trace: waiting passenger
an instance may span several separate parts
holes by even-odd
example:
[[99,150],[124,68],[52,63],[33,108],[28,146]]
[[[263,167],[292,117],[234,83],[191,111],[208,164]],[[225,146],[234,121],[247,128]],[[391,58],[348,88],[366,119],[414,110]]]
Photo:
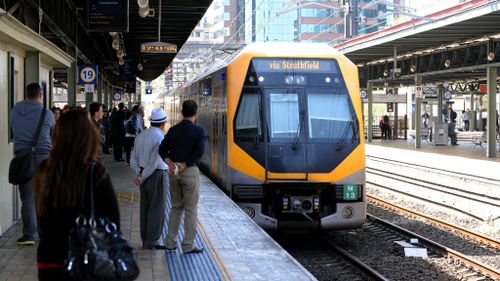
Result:
[[194,240],[196,231],[197,213],[197,207],[199,198],[200,180],[200,174],[196,164],[201,158],[204,152],[206,134],[203,128],[194,124],[197,112],[197,105],[195,101],[191,100],[187,100],[182,105],[182,110],[183,120],[178,124],[169,129],[167,134],[160,145],[159,153],[169,167],[170,193],[172,204],[168,228],[167,245],[167,250],[175,250],[177,246],[177,237],[182,215],[185,213],[184,220],[184,240],[182,243],[182,249],[184,253],[200,253],[204,249],[195,247]]
[[[94,181],[94,203],[95,217],[99,219],[106,218],[120,227],[120,220],[118,204],[110,177],[105,168],[98,162],[99,140],[98,133],[85,111],[81,110],[71,110],[61,116],[55,127],[53,136],[54,148],[48,159],[41,164],[34,178],[36,208],[38,213],[40,240],[37,254],[38,280],[64,280],[64,262],[68,254],[68,237],[71,230],[75,225],[76,218],[81,214],[88,216],[90,212],[90,186],[88,180]],[[90,164],[95,163],[93,177],[87,180]]]
[[55,107],[55,106],[51,108],[51,110],[54,116],[56,121],[58,120],[61,115],[61,109],[59,107]]
[[123,162],[123,146],[124,142],[125,134],[124,122],[126,118],[126,111],[124,103],[120,103],[117,111],[112,113],[111,119],[113,139],[113,150],[114,160],[119,162]]
[[160,243],[160,238],[164,224],[167,193],[165,188],[168,188],[167,175],[168,166],[162,160],[158,154],[159,147],[164,137],[164,132],[167,120],[167,116],[161,108],[157,108],[153,110],[149,119],[151,127],[135,138],[134,147],[131,159],[131,166],[136,175],[134,183],[140,187],[140,231],[142,243],[144,249],[165,249],[166,247]]
[[[125,130],[124,149],[126,157],[126,161],[129,166],[130,164],[130,157],[132,149],[134,146],[134,141],[137,134],[138,128],[137,120],[135,117],[134,111],[127,111],[126,119],[125,124]],[[137,112],[138,108],[138,106],[136,110]],[[136,108],[134,105],[134,109]]]
[[467,109],[467,110],[462,112],[463,114],[464,129],[465,131],[469,131],[470,113],[471,115],[470,110],[471,109]]
[[422,113],[422,116],[424,128],[428,128],[428,126],[430,118],[429,114],[428,114],[426,110],[423,115]]
[[102,123],[102,119],[104,114],[102,105],[100,103],[94,102],[89,105],[89,111],[92,122],[94,125],[96,129],[99,134],[100,144],[103,144],[105,141],[105,137],[103,131]]
[[64,114],[70,111],[71,110],[71,106],[67,105],[66,104],[63,108],[61,113]]
[[456,127],[456,121],[452,119],[448,124],[448,136],[449,136],[451,141],[451,145],[458,145],[457,140],[457,133],[455,129]]
[[[51,131],[55,124],[55,119],[52,112],[43,108],[42,101],[43,94],[42,89],[37,83],[27,85],[26,100],[16,103],[10,114],[11,126],[14,138],[14,155],[24,155],[31,152],[33,143],[35,143],[34,160],[37,166],[48,157],[52,149],[51,138]],[[21,214],[23,226],[23,236],[17,240],[17,244],[22,245],[34,245],[35,238],[35,234],[37,230],[37,224],[35,207],[33,199],[33,185],[31,180],[18,186],[21,200]],[[35,139],[35,133],[39,124],[41,125],[38,139]],[[42,112],[46,112],[43,118]]]
[[381,120],[379,124],[379,126],[381,130],[382,135],[382,139],[383,139],[387,140],[391,138],[391,129],[389,121],[389,116],[385,115]]

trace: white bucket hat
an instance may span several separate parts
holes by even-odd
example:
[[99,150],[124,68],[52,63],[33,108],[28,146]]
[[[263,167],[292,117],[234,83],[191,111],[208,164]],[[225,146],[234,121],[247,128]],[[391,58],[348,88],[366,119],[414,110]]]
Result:
[[151,114],[148,120],[153,123],[162,123],[167,121],[167,116],[163,109],[161,108],[157,108],[153,109]]

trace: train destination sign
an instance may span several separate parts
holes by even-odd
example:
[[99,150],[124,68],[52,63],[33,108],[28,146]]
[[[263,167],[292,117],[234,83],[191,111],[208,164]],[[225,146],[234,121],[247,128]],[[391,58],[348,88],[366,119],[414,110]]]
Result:
[[129,12],[128,0],[87,0],[87,18],[88,28],[90,31],[107,32],[129,32],[129,22],[128,18]]
[[177,53],[177,46],[173,44],[161,42],[152,42],[148,43],[145,43],[141,44],[141,52],[146,53],[158,53],[162,54],[169,53]]
[[319,59],[254,59],[253,62],[256,71],[271,72],[288,71],[311,72],[332,72],[336,73],[336,67],[333,61],[329,60]]

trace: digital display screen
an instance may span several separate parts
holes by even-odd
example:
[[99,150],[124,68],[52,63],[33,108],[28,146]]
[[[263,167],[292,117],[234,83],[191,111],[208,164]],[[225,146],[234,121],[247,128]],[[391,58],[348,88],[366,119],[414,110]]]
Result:
[[253,66],[256,72],[313,72],[334,73],[338,73],[334,60],[322,59],[299,59],[281,58],[269,59],[252,59]]

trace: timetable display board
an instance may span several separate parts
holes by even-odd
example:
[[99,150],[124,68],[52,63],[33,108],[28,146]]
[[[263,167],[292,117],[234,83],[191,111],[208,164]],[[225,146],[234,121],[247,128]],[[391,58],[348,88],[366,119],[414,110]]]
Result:
[[87,0],[87,22],[89,31],[102,32],[129,32],[129,0]]

